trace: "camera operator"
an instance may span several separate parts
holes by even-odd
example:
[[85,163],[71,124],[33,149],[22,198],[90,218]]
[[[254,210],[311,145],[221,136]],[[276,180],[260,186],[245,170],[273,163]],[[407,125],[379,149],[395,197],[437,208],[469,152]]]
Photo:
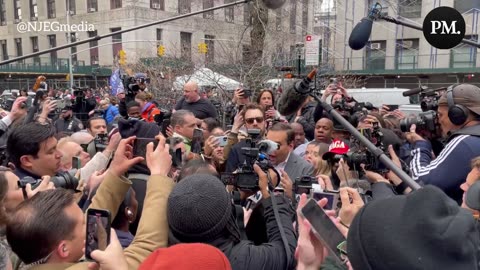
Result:
[[75,132],[77,132],[83,129],[84,128],[82,122],[77,118],[73,115],[73,110],[72,106],[68,105],[62,109],[60,116],[55,122],[54,124],[58,133],[66,133],[71,134]]
[[95,108],[97,104],[96,100],[91,89],[86,89],[88,90],[77,90],[75,94],[75,100],[73,108],[73,110],[78,119],[79,119],[84,123],[88,120],[89,116],[88,117],[88,113],[95,109]]
[[236,115],[234,120],[234,124],[231,131],[228,136],[228,143],[224,150],[224,156],[227,161],[226,166],[226,172],[232,172],[236,170],[240,164],[243,164],[246,158],[242,152],[242,148],[251,147],[246,140],[238,141],[238,133],[243,124],[247,130],[259,130],[260,134],[258,135],[258,139],[262,139],[265,133],[266,125],[263,108],[256,104],[250,103],[241,111],[241,113]]
[[35,122],[17,126],[8,137],[7,142],[7,153],[11,161],[16,167],[15,173],[19,178],[23,178],[27,176],[31,176],[35,179],[39,179],[43,176],[54,176],[60,168],[60,160],[62,156],[60,152],[56,149],[57,143],[55,128],[50,125],[46,125]]
[[[269,182],[267,175],[258,165],[254,165],[254,169],[259,179],[259,185],[262,198],[258,204],[264,208],[263,216],[266,223],[267,243],[256,245],[250,241],[240,239],[240,232],[235,219],[231,198],[221,181],[212,175],[202,174],[193,175],[185,178],[175,186],[168,199],[168,219],[172,243],[186,243],[197,242],[210,244],[222,250],[231,263],[233,269],[292,269],[296,242],[295,232],[292,225],[292,219],[294,214],[290,208],[290,201],[282,195],[271,196],[268,188]],[[274,206],[278,211],[278,222],[274,215]],[[285,238],[282,240],[281,228],[283,229]]]
[[474,85],[466,84],[452,85],[441,97],[438,102],[438,122],[440,126],[442,134],[446,139],[446,143],[445,147],[435,159],[433,159],[431,144],[415,132],[415,126],[410,127],[410,132],[406,134],[407,139],[413,146],[412,156],[413,156],[410,166],[413,178],[418,181],[424,184],[431,184],[437,186],[453,199],[460,203],[462,198],[463,193],[460,186],[466,178],[470,170],[470,161],[474,158],[480,155],[480,89]]
[[[33,270],[44,269],[66,269],[72,266],[76,269],[87,269],[88,265],[93,263],[77,262],[83,255],[84,242],[86,238],[85,227],[85,216],[74,200],[73,194],[63,189],[54,189],[56,190],[42,192],[21,204],[7,225],[7,239],[12,245],[12,249],[24,263],[31,264]],[[152,143],[147,146],[147,152],[146,161],[152,175],[149,179],[147,186],[147,195],[145,199],[144,216],[140,222],[139,230],[130,246],[124,250],[123,257],[128,265],[128,269],[137,269],[147,256],[156,249],[167,245],[168,230],[166,218],[166,204],[168,196],[173,186],[173,181],[165,176],[170,168],[171,162],[164,138],[159,138],[160,142],[154,151]],[[134,137],[123,140],[119,146],[106,177],[98,189],[92,203],[91,208],[108,210],[114,218],[132,182],[122,176],[131,166],[145,159],[141,157],[132,158],[131,152]],[[111,237],[116,237],[113,232]]]

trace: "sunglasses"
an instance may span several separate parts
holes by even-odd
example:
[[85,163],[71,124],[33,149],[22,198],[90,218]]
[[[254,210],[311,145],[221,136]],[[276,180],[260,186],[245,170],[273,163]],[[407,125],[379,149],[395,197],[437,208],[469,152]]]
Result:
[[253,124],[255,120],[257,123],[261,123],[265,120],[264,119],[263,117],[257,117],[253,118],[246,118],[245,121],[247,124]]

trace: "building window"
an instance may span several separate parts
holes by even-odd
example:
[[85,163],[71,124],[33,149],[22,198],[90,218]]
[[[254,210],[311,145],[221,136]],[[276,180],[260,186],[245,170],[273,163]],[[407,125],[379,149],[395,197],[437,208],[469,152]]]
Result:
[[0,25],[6,25],[6,18],[7,20],[6,13],[6,8],[5,1],[7,0],[0,0]]
[[398,14],[400,17],[411,18],[420,18],[421,16],[422,0],[398,0]]
[[122,0],[110,0],[111,9],[113,9],[122,8]]
[[[93,65],[98,65],[99,63],[99,57],[98,40],[94,40],[89,42],[90,50],[90,64]],[[89,31],[88,33],[88,37],[91,38],[97,36],[97,32],[96,30],[94,31]]]
[[[57,46],[56,43],[56,35],[54,34],[52,35],[48,35],[47,37],[49,44],[49,48],[53,48]],[[51,63],[53,65],[55,65],[57,61],[57,51],[54,51],[50,53]]]
[[162,45],[163,34],[163,30],[159,28],[157,29],[156,30],[156,34],[157,46]]
[[98,10],[98,0],[88,0],[87,3],[87,11],[88,13],[97,12]]
[[308,7],[309,1],[307,0],[303,0],[302,11],[302,35],[306,35],[308,31]]
[[[75,46],[71,47],[72,61],[72,66],[78,65],[77,64],[77,48],[78,47]],[[70,35],[70,42],[72,42],[72,43],[77,41],[76,33],[75,32],[71,32]]]
[[418,68],[418,57],[419,43],[419,39],[405,39],[401,40],[397,40],[396,47],[396,65],[397,69],[414,69]]
[[38,20],[38,9],[37,0],[30,0],[30,19],[31,21],[35,21]]
[[21,0],[14,0],[14,17],[15,23],[17,23],[21,21],[22,19],[21,2]]
[[8,55],[7,40],[1,40],[0,42],[1,46],[2,60],[8,60],[9,56],[8,58]]
[[[15,44],[16,52],[16,56],[22,56],[23,54],[22,43],[22,39],[20,38],[15,38]],[[23,63],[23,60],[21,60],[16,63]]]
[[297,5],[296,1],[298,0],[291,0],[290,3],[290,33],[295,33],[296,31],[296,17]]
[[[116,34],[112,36],[112,47],[113,57],[115,58],[118,54],[121,49],[122,51],[122,35],[120,34]],[[110,28],[111,32],[116,32],[121,30],[120,26],[119,28]]]
[[[204,10],[210,8],[212,8],[214,5],[214,1],[212,0],[203,0],[203,8]],[[214,11],[211,11],[203,13],[203,18],[208,19],[214,19]]]
[[67,11],[70,11],[70,15],[75,15],[76,13],[76,1],[74,0],[66,0],[66,7]]
[[[233,23],[234,21],[234,7],[232,6],[225,8],[225,18],[226,22]],[[231,3],[235,0],[224,0],[225,5],[226,4]]]
[[[476,67],[476,59],[477,49],[473,46],[461,43],[451,50],[451,55],[450,59],[451,59],[450,63],[452,68],[471,68]],[[477,42],[478,37],[475,35],[471,36],[467,35],[463,38]]]
[[47,0],[47,13],[48,19],[54,18],[56,17],[55,0]]
[[[31,41],[32,48],[32,52],[37,52],[39,51],[38,38],[39,37],[30,37]],[[40,57],[38,56],[34,56],[33,59],[35,65],[40,65]]]
[[205,35],[205,42],[207,46],[206,62],[209,63],[214,63],[215,48],[214,45],[215,36],[211,35]]
[[382,41],[372,41],[367,44],[366,49],[366,53],[365,68],[368,70],[384,70],[385,68],[386,52],[386,41],[384,40]]
[[186,60],[191,61],[192,43],[192,33],[182,32],[180,33],[181,43],[181,58],[185,59]]
[[275,21],[275,26],[277,31],[281,31],[282,29],[282,10],[283,9],[279,8],[275,10],[275,16],[276,14]]
[[183,14],[190,13],[191,11],[191,0],[178,0],[178,12],[179,14]]
[[150,3],[152,9],[161,10],[165,11],[165,1],[163,0],[151,0]]
[[244,12],[243,17],[244,15],[244,24],[245,26],[249,26],[252,25],[253,18],[252,13],[253,15],[253,11],[254,5],[253,7],[253,2],[249,2],[245,4],[244,5]]

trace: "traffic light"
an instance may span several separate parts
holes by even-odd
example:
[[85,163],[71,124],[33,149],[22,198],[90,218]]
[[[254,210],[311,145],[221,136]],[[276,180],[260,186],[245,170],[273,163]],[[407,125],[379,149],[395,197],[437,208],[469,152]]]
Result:
[[157,55],[160,57],[164,56],[165,52],[165,46],[161,45],[159,45],[157,49]]
[[206,54],[207,54],[208,50],[208,45],[205,43],[199,43],[198,47],[199,53]]
[[119,64],[121,65],[125,65],[126,63],[126,52],[124,50],[120,50],[118,53],[119,59]]

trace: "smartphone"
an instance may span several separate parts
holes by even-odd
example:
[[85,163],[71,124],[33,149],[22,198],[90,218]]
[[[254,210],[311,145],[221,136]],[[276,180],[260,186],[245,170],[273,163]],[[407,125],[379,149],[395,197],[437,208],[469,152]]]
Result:
[[80,169],[81,167],[81,161],[79,157],[75,156],[73,157],[72,158],[72,168],[75,169]]
[[217,136],[216,138],[219,146],[221,147],[225,147],[226,146],[228,141],[228,137],[226,136]]
[[194,153],[198,154],[201,153],[203,145],[203,132],[201,129],[195,128],[193,133],[193,137],[191,143],[191,152]]
[[146,158],[146,148],[149,143],[152,142],[154,143],[154,149],[156,148],[159,142],[159,141],[154,138],[136,138],[134,141],[133,146],[133,150],[132,150],[134,158],[135,157],[142,157]]
[[273,105],[270,105],[266,106],[266,111],[271,110],[269,109],[274,109],[274,106]]
[[304,218],[308,220],[312,227],[312,229],[317,238],[321,241],[324,246],[328,248],[330,254],[337,262],[341,264],[345,264],[347,260],[346,253],[346,239],[333,222],[330,218],[324,211],[317,203],[314,199],[309,199],[307,203],[301,210],[301,214]]
[[252,90],[248,89],[243,89],[243,97],[247,98],[252,96]]
[[328,201],[326,207],[325,205],[324,209],[329,210],[336,210],[341,207],[341,202],[339,199],[339,193],[331,192],[314,192],[312,197],[313,197],[314,200],[318,201],[324,198],[327,198]]
[[243,110],[245,105],[241,104],[243,105],[239,105],[238,108],[238,112],[244,111]]
[[93,260],[91,257],[91,252],[98,249],[104,251],[110,242],[111,215],[108,210],[100,209],[94,209],[90,208],[87,212],[86,240],[85,243],[85,257],[89,260]]
[[398,109],[399,107],[399,105],[384,105],[389,107],[389,111],[394,111]]

